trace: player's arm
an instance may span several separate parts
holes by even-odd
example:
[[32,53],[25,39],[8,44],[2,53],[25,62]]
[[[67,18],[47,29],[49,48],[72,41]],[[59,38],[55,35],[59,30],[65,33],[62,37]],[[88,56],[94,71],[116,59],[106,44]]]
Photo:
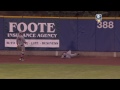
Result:
[[27,43],[24,37],[23,36],[23,41],[26,45]]
[[64,52],[61,56],[61,58],[66,58],[66,53]]
[[18,36],[16,39],[16,43],[18,46]]
[[18,44],[18,37],[16,38],[17,50],[20,50],[20,48]]

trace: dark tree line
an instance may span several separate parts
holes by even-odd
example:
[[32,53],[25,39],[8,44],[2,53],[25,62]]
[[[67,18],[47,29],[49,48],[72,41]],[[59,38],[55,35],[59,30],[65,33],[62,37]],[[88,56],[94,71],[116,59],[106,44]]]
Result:
[[110,17],[119,17],[120,15],[120,11],[0,11],[0,16],[12,16],[10,15],[15,16],[61,16],[66,17],[70,16],[74,17],[78,16],[83,17],[88,17],[95,16],[95,14],[102,14],[103,16]]

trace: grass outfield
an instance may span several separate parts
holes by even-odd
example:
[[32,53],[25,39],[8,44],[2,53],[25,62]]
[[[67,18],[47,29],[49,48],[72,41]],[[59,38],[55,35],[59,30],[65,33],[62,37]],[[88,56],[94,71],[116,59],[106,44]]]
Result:
[[0,79],[120,79],[120,66],[113,66],[97,65],[76,65],[70,64],[72,65],[68,64],[0,64]]

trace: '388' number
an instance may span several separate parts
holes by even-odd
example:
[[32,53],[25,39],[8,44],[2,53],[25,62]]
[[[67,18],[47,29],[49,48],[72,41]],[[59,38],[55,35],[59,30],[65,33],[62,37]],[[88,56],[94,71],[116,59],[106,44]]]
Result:
[[110,28],[110,29],[114,28],[114,22],[112,21],[102,21],[104,22],[97,23],[97,28],[105,28],[103,29]]

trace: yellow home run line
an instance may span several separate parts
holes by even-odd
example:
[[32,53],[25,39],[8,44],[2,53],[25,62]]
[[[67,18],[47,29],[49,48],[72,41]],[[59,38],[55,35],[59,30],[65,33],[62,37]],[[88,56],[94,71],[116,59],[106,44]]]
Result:
[[[48,17],[34,16],[0,16],[0,18],[48,18],[52,19],[50,18],[61,19],[95,19],[95,17]],[[120,19],[120,17],[102,17],[102,19]]]
[[3,16],[3,18],[22,18],[22,16]]

